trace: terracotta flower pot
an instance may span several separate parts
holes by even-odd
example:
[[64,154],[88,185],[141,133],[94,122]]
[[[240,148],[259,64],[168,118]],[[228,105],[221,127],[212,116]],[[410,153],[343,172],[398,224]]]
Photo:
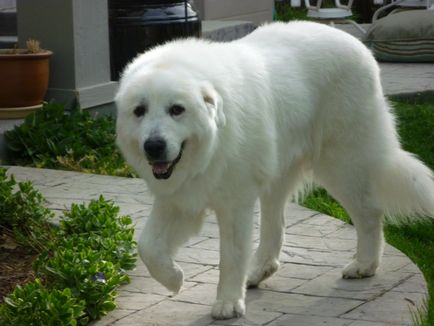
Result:
[[40,53],[26,53],[18,52],[18,54],[10,54],[10,50],[0,50],[0,108],[11,108],[36,106],[41,104],[48,88],[49,68],[49,62],[52,52],[45,50]]

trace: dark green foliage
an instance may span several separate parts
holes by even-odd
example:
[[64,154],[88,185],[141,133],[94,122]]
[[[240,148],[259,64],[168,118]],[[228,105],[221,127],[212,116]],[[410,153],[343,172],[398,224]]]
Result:
[[7,177],[5,168],[0,168],[0,226],[12,231],[17,241],[21,244],[38,250],[42,250],[49,239],[52,235],[51,229],[48,225],[48,221],[53,215],[48,209],[43,206],[44,200],[41,194],[33,188],[30,182],[21,182],[17,184],[13,176]]
[[131,218],[127,216],[118,217],[119,208],[101,197],[97,200],[93,200],[87,205],[72,205],[70,212],[66,212],[64,218],[62,218],[56,239],[49,244],[47,249],[40,255],[35,263],[35,269],[39,275],[45,278],[50,287],[61,288],[70,288],[75,296],[79,299],[83,299],[86,303],[85,311],[91,320],[99,318],[115,308],[114,300],[116,296],[115,289],[120,285],[129,281],[128,277],[122,271],[134,268],[136,257],[132,252],[136,246],[133,237],[134,231]]
[[282,21],[286,22],[294,20],[307,20],[307,10],[304,8],[293,8],[291,7],[289,2],[279,2],[275,3],[275,11],[274,20],[277,21]]
[[102,252],[106,255],[102,258],[117,264],[124,270],[130,270],[134,268],[135,264],[135,255],[130,255],[136,245],[133,239],[134,231],[132,224],[132,219],[128,216],[118,217],[119,211],[118,207],[100,197],[98,200],[91,201],[89,206],[73,204],[70,211],[65,213],[65,217],[61,221],[60,231],[64,236],[64,238],[70,237],[74,235],[89,234],[86,246],[95,250],[105,249]]
[[29,283],[22,287],[18,285],[15,289],[5,300],[5,304],[0,305],[0,324],[6,326],[56,326],[61,325],[70,326],[77,325],[77,319],[85,323],[87,320],[84,315],[84,301],[77,299],[68,288],[61,290],[55,289],[49,290],[43,286],[40,280],[37,279],[33,282]]
[[86,112],[77,109],[67,113],[62,105],[48,102],[40,111],[30,115],[25,119],[24,123],[5,133],[6,142],[12,158],[12,163],[19,165],[25,165],[46,168],[64,169],[101,174],[106,174],[124,176],[132,176],[131,170],[125,163],[115,144],[115,120],[110,117],[101,117],[94,119]]
[[92,320],[97,319],[113,310],[116,306],[114,301],[116,297],[115,289],[122,284],[129,282],[128,276],[122,273],[118,265],[103,259],[104,254],[96,250],[86,247],[86,243],[79,243],[76,248],[77,240],[70,241],[66,240],[59,244],[61,247],[50,253],[42,256],[45,261],[38,261],[38,274],[44,277],[47,281],[47,287],[60,289],[69,288],[76,298],[85,302],[85,311],[87,316]]
[[43,206],[44,199],[40,193],[34,190],[30,182],[16,183],[13,177],[7,178],[5,169],[0,168],[0,227],[13,230],[15,235],[23,244],[32,246],[40,254],[34,264],[34,268],[40,278],[44,281],[43,285],[38,279],[22,288],[18,286],[5,300],[4,304],[0,305],[0,325],[69,325],[84,324],[99,318],[115,308],[116,288],[130,280],[124,271],[134,268],[137,255],[133,253],[136,244],[133,238],[134,233],[131,217],[118,215],[120,209],[102,197],[92,201],[87,205],[72,205],[71,210],[65,213],[58,229],[47,222],[53,214]]

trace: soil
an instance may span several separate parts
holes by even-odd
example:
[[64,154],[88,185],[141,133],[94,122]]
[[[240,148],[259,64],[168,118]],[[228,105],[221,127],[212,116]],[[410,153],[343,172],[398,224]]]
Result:
[[32,265],[37,256],[38,255],[34,252],[17,244],[12,235],[7,232],[1,233],[0,229],[0,303],[4,302],[4,297],[13,291],[14,287],[18,284],[22,285],[35,279],[35,275],[32,269]]

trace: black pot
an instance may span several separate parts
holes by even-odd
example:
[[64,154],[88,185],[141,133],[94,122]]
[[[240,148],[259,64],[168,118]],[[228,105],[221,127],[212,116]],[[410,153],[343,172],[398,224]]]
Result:
[[161,44],[173,39],[194,36],[199,37],[201,34],[201,22],[198,14],[188,1],[150,0],[109,0],[110,38],[111,70],[111,76],[113,80],[118,80],[119,76],[126,64],[132,60],[136,55],[143,52],[156,45]]

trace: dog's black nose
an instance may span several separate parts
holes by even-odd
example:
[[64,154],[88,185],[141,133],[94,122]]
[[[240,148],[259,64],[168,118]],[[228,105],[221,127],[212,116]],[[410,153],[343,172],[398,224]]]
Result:
[[165,160],[166,150],[166,144],[165,140],[160,137],[153,137],[145,141],[144,146],[144,150],[148,159],[153,160]]

